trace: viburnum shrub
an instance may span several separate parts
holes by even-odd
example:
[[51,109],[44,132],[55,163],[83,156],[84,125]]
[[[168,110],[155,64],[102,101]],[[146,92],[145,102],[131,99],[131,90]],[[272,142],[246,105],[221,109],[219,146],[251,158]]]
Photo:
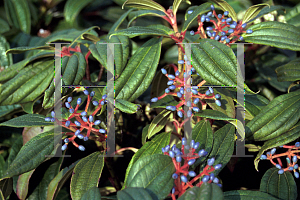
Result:
[[221,199],[273,199],[296,200],[299,175],[300,121],[300,55],[299,5],[294,5],[294,1],[264,1],[252,6],[252,1],[216,0],[194,4],[187,0],[121,0],[91,1],[73,0],[61,1],[5,0],[1,5],[0,28],[0,199],[59,200],[69,199],[78,200],[117,199],[121,200],[192,199],[216,200]]

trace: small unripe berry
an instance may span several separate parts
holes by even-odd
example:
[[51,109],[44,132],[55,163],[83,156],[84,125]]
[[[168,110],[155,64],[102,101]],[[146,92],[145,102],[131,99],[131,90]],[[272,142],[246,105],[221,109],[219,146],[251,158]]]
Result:
[[85,151],[85,147],[81,145],[79,145],[78,148],[80,151]]
[[69,127],[70,123],[70,121],[66,121],[65,124],[66,127]]
[[107,130],[101,129],[99,129],[99,132],[104,134],[106,131]]
[[226,11],[224,12],[224,16],[226,16],[230,13],[227,11]]
[[86,90],[85,90],[82,92],[86,95],[89,95],[89,92]]
[[72,100],[72,97],[68,97],[67,100],[69,102],[73,101]]
[[177,179],[178,177],[178,176],[175,172],[172,176],[173,179]]
[[65,102],[65,104],[66,108],[70,108],[71,106],[69,102]]
[[50,122],[51,120],[51,118],[50,117],[46,117],[45,120],[46,122]]
[[188,14],[192,14],[193,12],[193,10],[189,10],[188,13]]
[[67,146],[68,145],[64,144],[61,149],[62,151],[66,150]]
[[96,101],[94,101],[91,103],[95,106],[98,106],[100,104]]
[[180,176],[182,182],[186,182],[184,183],[188,182],[188,180],[186,176],[182,175],[181,174],[181,178]]
[[253,30],[249,29],[245,32],[248,34],[254,33],[253,32]]
[[196,175],[197,174],[193,171],[189,171],[189,173],[188,173],[190,177],[195,177]]
[[280,175],[284,173],[284,171],[285,170],[281,169],[278,171],[278,175],[279,173]]

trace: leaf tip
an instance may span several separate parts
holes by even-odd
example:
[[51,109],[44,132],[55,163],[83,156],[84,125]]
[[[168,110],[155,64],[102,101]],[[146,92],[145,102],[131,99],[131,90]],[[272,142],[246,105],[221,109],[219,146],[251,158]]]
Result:
[[122,8],[123,10],[125,5],[128,1],[129,0],[127,0],[123,3]]

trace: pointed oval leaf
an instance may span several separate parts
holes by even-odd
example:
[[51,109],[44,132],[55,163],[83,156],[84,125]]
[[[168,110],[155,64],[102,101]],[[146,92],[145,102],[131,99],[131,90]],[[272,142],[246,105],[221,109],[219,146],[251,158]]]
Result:
[[0,126],[20,127],[24,127],[43,126],[48,126],[53,125],[53,122],[46,122],[45,120],[45,116],[37,114],[27,114],[19,117],[14,118],[5,122],[1,123]]
[[123,112],[127,113],[132,114],[137,112],[139,107],[140,107],[140,105],[129,102],[125,100],[120,99],[116,99],[115,103],[115,107]]
[[171,29],[163,25],[159,24],[155,25],[151,25],[146,27],[138,26],[129,27],[129,28],[116,31],[110,34],[110,37],[114,35],[122,35],[127,36],[130,38],[137,37],[135,36],[150,35],[154,35],[161,36],[170,37],[171,33],[172,35],[174,31]]
[[229,15],[233,20],[234,21],[238,22],[237,21],[237,17],[236,13],[232,7],[224,0],[210,0],[213,2],[217,4],[224,12],[226,11],[230,12],[229,13],[228,17]]
[[171,158],[166,155],[161,155],[152,155],[141,158],[137,161],[135,163],[132,167],[129,173],[127,181],[127,187],[143,187],[151,190],[157,195],[159,199],[165,198],[170,192],[173,186],[174,181],[171,177],[174,172],[175,172],[175,168]]
[[227,200],[239,199],[240,200],[254,200],[252,199],[261,200],[279,200],[279,199],[274,197],[274,196],[268,194],[260,191],[242,190],[234,190],[230,191],[224,192],[224,199]]
[[248,112],[254,117],[269,103],[269,100],[262,96],[257,94],[253,95],[250,95],[246,94],[245,97],[245,107]]
[[201,4],[201,5],[196,7],[193,11],[193,13],[189,15],[187,19],[185,21],[182,28],[182,31],[186,31],[191,23],[196,19],[198,15],[201,15],[209,11],[210,7],[211,4],[209,3],[203,3],[205,4]]
[[258,170],[258,163],[260,162],[260,158],[263,153],[269,149],[287,144],[299,138],[300,136],[300,123],[298,123],[294,126],[288,131],[275,138],[272,139],[265,142],[264,144],[260,149],[256,157],[254,162],[256,170]]
[[84,1],[78,0],[68,0],[65,5],[64,10],[64,16],[65,20],[71,24],[74,24],[74,22],[77,16],[82,9],[94,0],[88,0]]
[[4,0],[4,4],[7,18],[9,23],[15,27],[28,34],[30,34],[31,28],[31,18],[29,6],[27,1],[19,0]]
[[122,99],[132,101],[139,97],[143,93],[144,93],[151,83],[156,71],[158,64],[161,52],[161,47],[162,37],[158,38],[153,38],[148,41],[141,46],[130,59],[126,67],[119,78],[117,80],[115,84],[115,91],[116,99]]
[[16,157],[23,145],[23,139],[21,136],[15,140],[10,150],[10,151],[7,161],[7,166],[11,166],[10,165],[12,162]]
[[6,51],[7,55],[9,53],[18,54],[23,53],[27,51],[34,50],[55,50],[55,47],[51,46],[37,46],[39,47],[34,46],[32,47],[18,47],[12,48]]
[[2,27],[0,31],[0,34],[4,33],[10,30],[10,26],[9,25],[4,19],[0,18],[0,27]]
[[253,30],[253,33],[249,34],[244,33],[242,35],[245,41],[251,43],[266,45],[283,49],[287,49],[295,51],[299,51],[300,49],[300,28],[296,27],[292,25],[275,21],[270,21],[266,22],[263,22],[258,24],[252,25],[249,29]]
[[300,80],[300,58],[298,58],[284,65],[277,68],[276,68],[275,72],[277,73],[277,80],[280,81],[295,81]]
[[94,153],[80,160],[78,164],[75,167],[71,180],[70,190],[71,192],[71,196],[73,200],[80,200],[84,193],[88,190],[93,187],[98,187],[99,178],[100,178],[104,165],[104,158],[101,152],[94,152]]
[[207,110],[203,110],[198,113],[196,113],[193,115],[200,117],[208,118],[218,120],[233,120],[233,118],[229,117],[225,114],[221,112],[216,110],[206,109]]
[[101,194],[98,187],[93,187],[91,188],[85,192],[81,199],[82,200],[101,200]]
[[262,17],[264,15],[277,10],[284,10],[285,12],[285,8],[282,6],[277,5],[273,5],[269,7],[264,7],[259,13],[256,17],[252,18],[248,23],[252,22],[253,21],[258,18]]
[[158,200],[158,197],[150,190],[146,188],[136,187],[129,187],[127,188],[117,192],[117,194],[118,200],[142,200],[140,199],[147,200]]
[[264,175],[261,180],[260,189],[261,192],[264,192],[279,198],[279,199],[286,200],[296,200],[297,198],[297,186],[294,179],[293,175],[288,171],[285,171],[283,174],[279,175],[278,173],[278,169],[276,168],[270,168]]
[[296,124],[300,117],[300,91],[294,91],[296,92],[291,92],[287,94],[281,95],[275,98],[257,115],[249,122],[246,124],[245,131],[246,137],[258,141],[263,141],[272,139],[276,137],[289,130],[292,126]]
[[35,170],[36,169],[34,169],[30,171],[20,175],[18,179],[17,185],[16,187],[17,191],[16,193],[20,200],[21,199],[25,199],[28,193],[28,188],[29,184],[28,183],[32,175]]
[[161,17],[166,16],[162,11],[154,10],[137,10],[139,11],[134,11],[129,14],[130,21],[128,23],[127,27],[129,27],[133,21],[139,17],[150,15],[150,16],[154,16]]
[[300,3],[299,3],[290,10],[289,11],[285,16],[286,21],[289,23],[295,20],[292,19],[299,19],[300,11]]
[[63,75],[62,77],[62,81],[64,85],[78,85],[79,83],[82,79],[85,74],[86,62],[84,57],[82,53],[76,52],[70,57],[64,57],[62,63],[62,69],[66,69],[63,71],[62,70]]
[[45,155],[50,155],[53,151],[55,146],[56,148],[59,141],[60,141],[61,135],[54,136],[53,131],[49,131],[38,135],[30,140],[23,146],[18,154],[9,167],[7,171],[4,176],[4,178],[6,178],[18,175],[29,171],[36,168],[37,167],[46,159]]
[[163,154],[161,150],[164,147],[168,145],[170,141],[170,137],[171,133],[170,132],[168,133],[162,133],[158,135],[152,140],[148,142],[147,142],[135,153],[130,162],[128,165],[125,176],[124,186],[124,188],[127,182],[127,178],[131,168],[136,161],[141,158],[149,155],[158,154]]
[[213,183],[203,183],[200,188],[198,187],[194,187],[187,190],[178,200],[222,200],[224,199],[222,190],[221,190],[219,186]]
[[132,9],[134,8],[130,9],[126,12],[123,14],[122,15],[113,25],[110,29],[108,35],[109,35],[113,32],[115,32],[126,18],[134,9]]
[[154,10],[158,10],[163,12],[166,13],[165,8],[163,7],[159,4],[154,1],[150,0],[129,0],[125,1],[122,7],[123,9],[125,5],[126,6],[134,7],[140,9]]
[[164,110],[158,114],[152,121],[148,129],[148,133],[147,135],[148,139],[149,139],[158,132],[162,130],[166,124],[168,120],[169,116],[170,118],[171,111],[167,110]]
[[262,3],[264,4],[260,4],[254,5],[252,6],[247,9],[242,21],[244,23],[246,23],[257,16],[264,7],[269,6],[270,8],[270,5],[266,3]]
[[7,199],[7,198],[11,193],[13,189],[13,179],[11,178],[7,178],[9,179],[2,179],[0,182],[0,190],[2,193],[4,198],[3,199],[3,200]]

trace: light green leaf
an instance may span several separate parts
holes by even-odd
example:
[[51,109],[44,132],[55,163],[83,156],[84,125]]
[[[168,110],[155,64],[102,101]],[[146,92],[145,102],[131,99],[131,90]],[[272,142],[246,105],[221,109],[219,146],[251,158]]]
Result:
[[28,183],[32,175],[35,170],[36,169],[34,169],[30,171],[20,175],[18,179],[17,186],[17,195],[19,198],[20,199],[25,199],[28,193],[28,188],[29,184]]
[[178,200],[222,200],[224,199],[222,190],[221,190],[219,186],[213,183],[203,183],[200,188],[198,187],[194,187],[187,190]]
[[0,117],[2,117],[10,113],[15,110],[19,109],[22,107],[18,104],[14,105],[10,105],[4,106],[0,106]]
[[24,127],[43,126],[48,126],[53,125],[53,122],[46,122],[45,120],[45,116],[36,114],[25,114],[27,115],[22,115],[19,117],[14,118],[5,122],[1,123],[0,126],[20,127]]
[[241,200],[254,200],[252,199],[259,200],[280,200],[268,194],[260,191],[242,190],[234,190],[230,191],[224,192],[224,199],[227,200],[232,200],[236,199]]
[[233,20],[234,21],[238,22],[237,21],[237,16],[233,8],[224,0],[210,0],[213,2],[217,4],[224,12],[226,11],[230,12],[229,13],[228,17],[229,15]]
[[292,24],[296,26],[299,26],[300,25],[299,21],[300,17],[300,3],[299,3],[291,9],[285,16],[285,18],[287,22],[287,23]]
[[101,195],[98,187],[93,187],[91,188],[85,192],[81,199],[82,200],[101,200]]
[[127,113],[132,114],[137,112],[140,106],[139,104],[136,104],[126,101],[127,100],[117,99],[115,101],[115,107],[123,112]]
[[246,23],[257,16],[260,12],[265,6],[269,6],[270,9],[270,5],[266,3],[262,3],[264,4],[260,4],[254,5],[252,6],[247,9],[242,21],[242,23]]
[[32,47],[18,47],[12,48],[6,51],[7,55],[9,53],[18,54],[23,53],[27,51],[34,50],[53,50],[54,52],[55,48],[56,47],[50,46],[37,46],[39,47],[34,46]]
[[117,194],[118,200],[142,200],[140,199],[147,200],[158,200],[158,197],[150,190],[146,188],[136,187],[129,187],[127,188],[117,192]]
[[233,118],[229,117],[225,114],[221,112],[216,110],[206,109],[207,110],[203,110],[198,113],[196,113],[193,115],[200,117],[208,118],[218,120],[234,120]]
[[139,10],[137,11],[132,11],[129,15],[130,21],[128,23],[127,27],[129,27],[133,21],[139,17],[145,16],[147,15],[161,17],[166,16],[163,12],[156,10]]
[[295,81],[300,80],[300,58],[296,58],[298,59],[293,60],[290,62],[284,65],[277,68],[276,68],[275,72],[277,73],[277,77],[278,81]]
[[172,8],[173,14],[176,16],[177,11],[182,1],[183,0],[174,0]]
[[261,180],[260,189],[261,192],[264,192],[283,200],[296,200],[297,198],[297,186],[294,179],[293,175],[288,171],[285,171],[283,174],[279,175],[278,173],[278,169],[276,168],[270,168],[264,175]]
[[104,158],[101,152],[94,152],[88,156],[80,160],[80,161],[75,167],[71,180],[71,187],[70,185],[71,196],[73,200],[80,200],[84,193],[93,187],[98,187],[99,178],[100,178],[104,165]]
[[171,114],[171,111],[167,110],[164,110],[158,114],[152,121],[148,129],[148,133],[147,136],[149,140],[153,135],[154,135],[163,129],[167,122]]
[[201,15],[209,11],[210,5],[212,4],[208,3],[203,3],[205,4],[202,4],[193,10],[193,13],[189,15],[187,19],[185,21],[182,28],[182,31],[186,31],[191,23],[196,19],[198,15]]
[[282,6],[277,5],[273,5],[269,7],[264,7],[259,13],[256,17],[252,18],[248,23],[252,22],[256,19],[262,17],[264,15],[277,10],[284,10],[286,9]]
[[296,27],[292,25],[275,21],[267,21],[269,22],[264,22],[257,24],[252,25],[249,29],[253,30],[253,33],[249,34],[245,33],[241,35],[243,36],[245,41],[251,43],[266,45],[283,49],[287,49],[295,51],[299,51],[300,49],[300,28]]
[[249,122],[246,125],[245,130],[246,138],[258,141],[263,141],[272,139],[276,137],[289,130],[292,126],[296,124],[300,117],[300,91],[295,91],[288,94],[281,95],[275,98],[257,115]]
[[126,6],[128,6],[140,9],[154,10],[158,10],[163,12],[166,13],[166,11],[164,7],[163,7],[159,4],[154,1],[150,0],[126,0],[122,7],[123,9],[126,3]]
[[155,25],[151,25],[146,27],[138,26],[129,27],[129,28],[116,31],[110,34],[110,37],[114,35],[122,35],[127,36],[130,38],[137,37],[135,36],[150,35],[154,35],[161,36],[170,37],[171,33],[172,35],[174,31],[171,29],[163,25],[159,24]]
[[94,0],[87,0],[83,1],[79,0],[68,0],[65,5],[64,10],[64,14],[65,20],[71,24],[74,24],[74,22],[77,16],[82,9]]

